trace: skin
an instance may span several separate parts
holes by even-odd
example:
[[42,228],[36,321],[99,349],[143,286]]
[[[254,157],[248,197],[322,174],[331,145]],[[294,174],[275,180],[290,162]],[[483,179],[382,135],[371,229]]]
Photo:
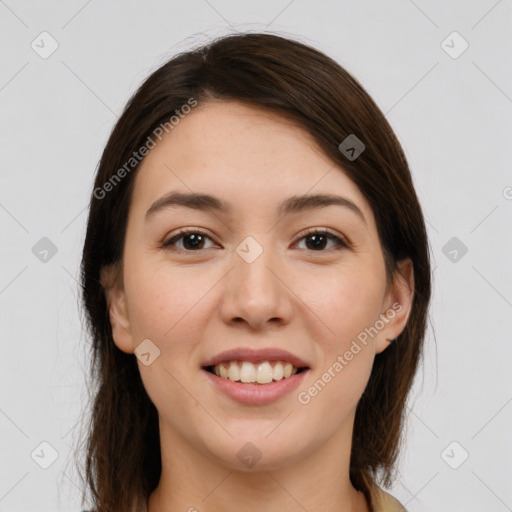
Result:
[[[160,482],[148,501],[148,512],[236,510],[278,512],[284,511],[363,512],[369,511],[365,498],[349,481],[349,462],[355,409],[369,379],[374,358],[405,328],[412,302],[414,286],[411,260],[403,260],[391,286],[387,286],[383,256],[372,210],[355,184],[319,150],[308,132],[275,114],[232,101],[200,104],[151,150],[138,169],[128,221],[123,259],[122,280],[114,284],[111,269],[105,268],[102,279],[107,292],[113,336],[118,349],[131,354],[144,339],[149,339],[160,349],[160,356],[147,366],[137,359],[145,389],[158,410],[163,471]],[[201,363],[219,352],[240,346],[253,348],[274,347],[287,349],[307,361],[311,369],[299,389],[269,405],[249,406],[232,401],[213,386],[200,369]],[[396,302],[402,307],[308,405],[299,404],[297,393],[308,389],[351,345],[359,333],[389,311]],[[176,206],[159,212],[145,221],[145,213],[151,204],[169,191],[209,193],[232,204],[231,216]],[[280,202],[294,194],[321,193],[339,194],[352,200],[363,212],[366,223],[347,208],[332,206],[278,217],[274,211]],[[328,228],[337,236],[351,241],[347,249],[330,240],[318,250],[304,232],[309,228]],[[186,236],[165,249],[161,244],[176,235],[180,228],[197,228],[208,236],[197,250]],[[248,235],[255,238],[264,252],[250,265],[235,250]],[[236,455],[249,440],[263,455],[251,469],[244,466]]]

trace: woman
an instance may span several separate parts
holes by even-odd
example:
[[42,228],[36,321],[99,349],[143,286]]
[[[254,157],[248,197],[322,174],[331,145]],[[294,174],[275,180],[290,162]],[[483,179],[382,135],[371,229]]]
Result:
[[94,404],[87,438],[86,479],[97,512],[130,511],[308,510],[374,512],[406,510],[377,484],[391,485],[402,434],[405,405],[422,353],[431,288],[429,249],[423,216],[403,151],[382,113],[357,81],[329,57],[304,44],[268,33],[228,35],[175,57],[150,75],[131,99],[114,128],[102,156],[94,184],[82,261],[83,300],[93,347]]

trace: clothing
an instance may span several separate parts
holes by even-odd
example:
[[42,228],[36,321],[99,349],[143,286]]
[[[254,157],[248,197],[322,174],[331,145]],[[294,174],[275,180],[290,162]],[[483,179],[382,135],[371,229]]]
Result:
[[375,512],[407,512],[404,506],[395,498],[390,494],[385,491],[379,487],[374,488],[373,496],[375,504]]
[[[375,487],[373,493],[373,497],[375,504],[375,512],[408,512],[399,501],[390,494],[385,491],[379,487]],[[95,512],[91,511],[84,510],[81,512]]]

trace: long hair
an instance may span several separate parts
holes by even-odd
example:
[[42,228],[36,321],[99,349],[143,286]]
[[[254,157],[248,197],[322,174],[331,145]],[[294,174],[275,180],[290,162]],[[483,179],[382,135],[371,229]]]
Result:
[[[134,355],[122,352],[114,344],[105,293],[99,277],[103,266],[121,264],[128,214],[138,162],[131,160],[159,124],[165,123],[192,99],[201,104],[211,100],[235,100],[276,112],[293,120],[308,131],[328,157],[343,168],[346,174],[358,187],[372,208],[386,265],[386,277],[390,283],[398,260],[409,256],[414,264],[414,297],[407,325],[394,343],[376,356],[369,381],[356,410],[350,462],[350,479],[354,487],[364,493],[373,511],[372,492],[380,481],[387,487],[391,486],[403,435],[406,401],[422,354],[431,289],[431,272],[428,242],[424,219],[404,153],[384,115],[356,79],[331,58],[306,44],[285,37],[262,33],[243,33],[220,37],[208,43],[177,55],[153,72],[130,99],[111,133],[99,163],[92,192],[81,266],[81,302],[85,310],[88,335],[92,344],[90,379],[93,386],[91,414],[86,437],[85,482],[91,493],[96,512],[129,511],[134,503],[144,503],[158,484],[161,471],[160,446],[157,410],[145,391]],[[349,135],[354,135],[365,144],[364,152],[356,159],[348,159],[338,147]]]

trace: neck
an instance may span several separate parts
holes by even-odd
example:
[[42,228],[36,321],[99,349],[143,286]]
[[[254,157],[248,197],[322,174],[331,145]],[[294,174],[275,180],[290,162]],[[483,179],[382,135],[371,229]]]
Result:
[[160,423],[160,436],[162,451],[162,474],[158,485],[149,498],[147,512],[173,512],[177,511],[208,512],[223,510],[233,510],[277,512],[288,510],[315,512],[368,512],[369,508],[363,493],[353,487],[349,478],[349,466],[353,421],[347,421],[346,425],[320,446],[314,448],[308,456],[297,455],[297,459],[270,466],[266,466],[258,471],[256,465],[249,471],[237,470],[207,456]]

